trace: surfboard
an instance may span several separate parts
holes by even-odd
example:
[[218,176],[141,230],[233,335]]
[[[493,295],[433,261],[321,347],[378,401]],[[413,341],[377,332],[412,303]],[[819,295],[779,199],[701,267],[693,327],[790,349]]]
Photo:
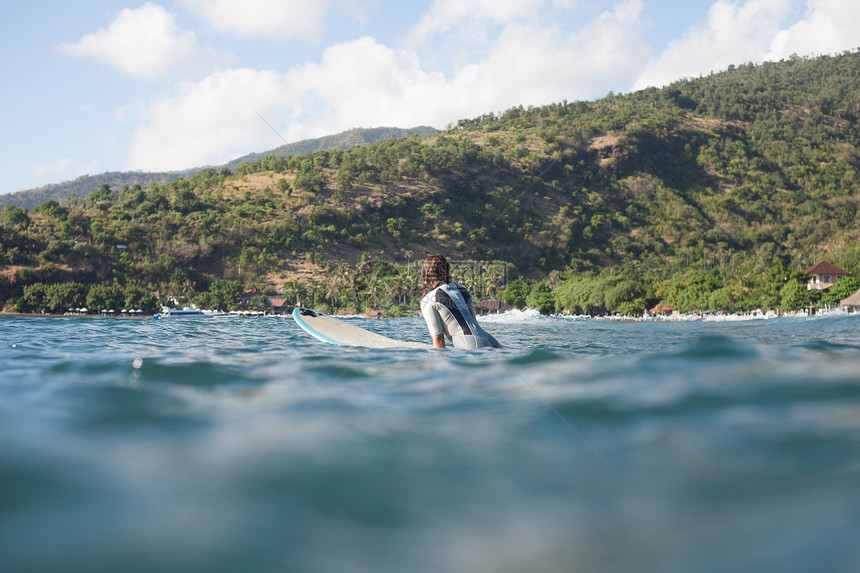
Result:
[[420,348],[425,349],[432,348],[431,344],[396,340],[353,325],[332,316],[313,310],[305,308],[295,308],[292,314],[293,318],[300,328],[317,339],[327,344],[343,346],[378,348]]

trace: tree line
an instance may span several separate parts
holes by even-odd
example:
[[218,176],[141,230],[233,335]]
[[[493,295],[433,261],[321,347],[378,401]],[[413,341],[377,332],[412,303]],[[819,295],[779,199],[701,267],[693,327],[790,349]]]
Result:
[[[860,289],[860,282],[854,274],[840,280],[828,290],[808,290],[807,277],[801,272],[777,264],[763,273],[734,276],[725,281],[718,271],[693,271],[654,283],[646,280],[632,268],[611,268],[598,272],[561,272],[537,281],[517,275],[516,269],[504,262],[483,263],[469,262],[453,264],[453,279],[468,286],[477,299],[499,299],[516,308],[533,308],[545,313],[644,315],[657,303],[681,312],[744,312],[775,310],[791,311],[838,306],[840,301]],[[362,312],[364,308],[383,308],[388,316],[409,316],[417,309],[420,296],[420,261],[404,265],[371,260],[365,256],[356,267],[340,265],[321,280],[288,281],[280,294],[271,290],[250,300],[244,298],[244,287],[240,281],[214,280],[205,291],[188,293],[183,299],[159,298],[139,287],[121,288],[114,285],[95,285],[88,287],[78,282],[36,283],[24,287],[22,295],[7,302],[7,309],[17,312],[62,314],[84,308],[94,315],[106,309],[113,311],[140,309],[146,314],[153,314],[162,306],[193,304],[200,308],[220,311],[245,310],[267,311],[271,308],[271,296],[281,296],[291,305],[304,305],[327,312]]]

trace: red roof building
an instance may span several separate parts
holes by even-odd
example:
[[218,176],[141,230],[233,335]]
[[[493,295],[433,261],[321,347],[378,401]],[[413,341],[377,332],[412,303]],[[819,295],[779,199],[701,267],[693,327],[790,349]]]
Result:
[[675,309],[660,302],[654,307],[647,312],[653,315],[662,315],[667,316],[672,315]]
[[852,273],[824,260],[820,262],[804,271],[804,274],[810,278],[807,284],[807,289],[812,290],[820,290],[827,289],[835,285],[838,280],[852,274]]
[[243,300],[246,302],[250,302],[254,297],[264,295],[264,293],[257,288],[248,289],[244,290],[243,295]]
[[287,314],[291,313],[294,307],[293,306],[289,299],[285,298],[278,297],[274,297],[270,299],[272,305],[272,309],[271,309],[274,314]]

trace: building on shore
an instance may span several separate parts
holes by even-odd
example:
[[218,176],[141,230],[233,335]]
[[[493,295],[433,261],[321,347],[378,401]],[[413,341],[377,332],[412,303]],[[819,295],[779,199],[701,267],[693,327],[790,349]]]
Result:
[[676,310],[672,307],[666,305],[661,301],[648,311],[648,314],[655,316],[671,316]]
[[860,289],[845,299],[840,300],[840,307],[844,308],[850,312],[856,312],[860,311]]
[[270,299],[272,304],[271,309],[272,314],[291,314],[295,306],[290,303],[288,299],[284,298],[274,297]]
[[809,279],[807,285],[807,290],[825,290],[835,285],[838,280],[852,274],[852,273],[824,260],[805,270],[804,273]]
[[505,312],[514,308],[501,300],[493,299],[479,301],[475,307],[475,311],[477,315],[496,314]]
[[242,300],[244,304],[250,304],[256,296],[265,296],[265,293],[256,288],[247,289],[243,291]]

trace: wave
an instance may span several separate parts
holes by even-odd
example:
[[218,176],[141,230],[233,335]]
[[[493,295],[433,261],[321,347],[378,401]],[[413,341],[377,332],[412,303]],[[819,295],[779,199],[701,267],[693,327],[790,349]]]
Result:
[[503,313],[497,314],[482,315],[479,322],[496,323],[520,323],[534,321],[543,318],[541,314],[535,309],[527,308],[523,310],[515,309],[509,310]]

